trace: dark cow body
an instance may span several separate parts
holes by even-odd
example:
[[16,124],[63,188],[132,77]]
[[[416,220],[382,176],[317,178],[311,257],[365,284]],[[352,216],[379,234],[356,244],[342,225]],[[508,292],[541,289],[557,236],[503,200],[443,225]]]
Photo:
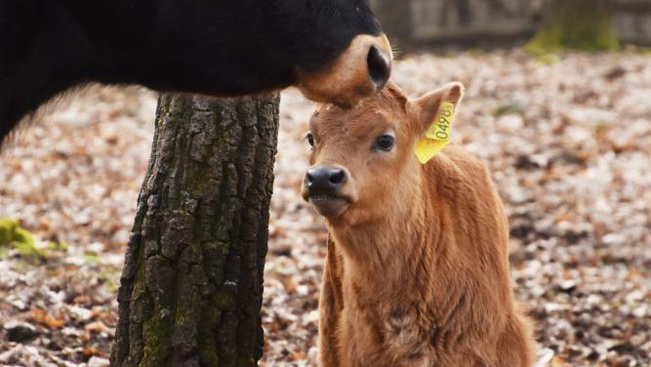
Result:
[[158,90],[200,93],[218,96],[233,96],[299,85],[310,98],[318,100],[336,100],[338,94],[348,96],[338,102],[347,103],[370,92],[364,83],[373,82],[377,90],[384,85],[390,71],[390,50],[380,41],[365,46],[363,59],[365,81],[357,81],[345,87],[353,91],[336,90],[320,91],[317,83],[308,81],[313,76],[320,80],[334,72],[334,65],[352,65],[339,60],[350,48],[359,35],[381,36],[381,29],[365,0],[0,0],[0,141],[12,130],[19,120],[59,93],[73,87],[94,82],[110,84],[138,84]]

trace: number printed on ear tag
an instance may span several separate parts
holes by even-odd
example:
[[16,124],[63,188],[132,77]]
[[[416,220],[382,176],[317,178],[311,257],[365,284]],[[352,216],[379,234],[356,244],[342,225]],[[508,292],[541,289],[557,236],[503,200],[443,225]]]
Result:
[[429,127],[424,137],[417,142],[414,147],[414,152],[418,159],[422,164],[426,163],[442,150],[445,146],[449,144],[451,136],[451,124],[453,120],[454,110],[454,104],[449,102],[442,102],[439,109],[436,119]]
[[454,113],[454,104],[447,102],[441,102],[440,108],[436,119],[429,128],[426,133],[426,137],[430,139],[448,142],[450,141],[451,131],[451,124],[453,119]]

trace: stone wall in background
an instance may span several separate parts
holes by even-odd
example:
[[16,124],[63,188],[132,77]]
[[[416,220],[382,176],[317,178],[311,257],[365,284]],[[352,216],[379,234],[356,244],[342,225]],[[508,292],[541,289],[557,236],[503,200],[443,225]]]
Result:
[[501,37],[510,37],[514,35],[525,35],[533,32],[533,23],[530,15],[532,14],[530,1],[516,0],[411,0],[413,33],[413,39],[420,41],[433,39],[455,41],[464,41],[484,37],[490,38]]
[[[372,0],[383,23],[404,22],[411,24],[410,38],[401,40],[410,43],[444,42],[479,43],[494,40],[512,41],[527,40],[535,31],[539,22],[541,9],[543,0]],[[613,20],[618,36],[623,43],[651,46],[651,0],[616,0]],[[404,19],[382,13],[381,9],[392,9],[396,7],[386,6],[390,2],[402,2],[411,8],[410,15],[411,19]],[[389,29],[396,29],[393,25],[387,24]]]
[[614,18],[615,28],[621,40],[628,43],[651,46],[651,0],[617,0],[617,11]]

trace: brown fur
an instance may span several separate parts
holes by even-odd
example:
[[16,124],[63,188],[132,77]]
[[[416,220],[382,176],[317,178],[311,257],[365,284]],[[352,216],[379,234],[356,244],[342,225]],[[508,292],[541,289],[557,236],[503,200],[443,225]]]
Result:
[[[414,101],[409,101],[396,86],[390,85],[378,96],[366,100],[350,111],[328,105],[320,106],[310,124],[316,145],[311,158],[311,164],[328,164],[344,168],[350,176],[340,195],[349,199],[349,205],[341,215],[327,219],[330,235],[320,302],[320,335],[321,365],[326,367],[530,367],[533,361],[534,349],[530,323],[514,300],[510,283],[507,247],[508,225],[500,199],[485,166],[458,146],[451,144],[424,166],[419,163],[413,153],[414,144],[423,134],[435,116],[442,100],[459,103],[464,88],[458,83],[454,83]],[[391,152],[378,152],[371,148],[376,137],[389,129],[395,131],[396,145]]]
[[338,57],[332,67],[321,73],[313,74],[307,73],[297,70],[299,80],[298,87],[307,98],[319,102],[328,101],[347,106],[354,105],[358,100],[375,92],[375,86],[369,81],[369,72],[366,57],[370,47],[374,45],[392,59],[392,51],[391,46],[386,36],[357,35],[353,40],[347,50]]

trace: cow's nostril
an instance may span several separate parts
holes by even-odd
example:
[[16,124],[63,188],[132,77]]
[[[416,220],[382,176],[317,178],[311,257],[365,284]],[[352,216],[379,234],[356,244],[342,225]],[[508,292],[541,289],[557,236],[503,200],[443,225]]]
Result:
[[381,90],[388,81],[391,73],[391,57],[380,50],[377,46],[372,45],[367,56],[367,61],[369,76],[372,81],[375,85],[377,90]]
[[309,171],[306,175],[306,180],[308,183],[312,183],[313,181],[313,177]]
[[329,180],[333,185],[340,185],[344,183],[346,178],[345,170],[341,169],[332,170]]

